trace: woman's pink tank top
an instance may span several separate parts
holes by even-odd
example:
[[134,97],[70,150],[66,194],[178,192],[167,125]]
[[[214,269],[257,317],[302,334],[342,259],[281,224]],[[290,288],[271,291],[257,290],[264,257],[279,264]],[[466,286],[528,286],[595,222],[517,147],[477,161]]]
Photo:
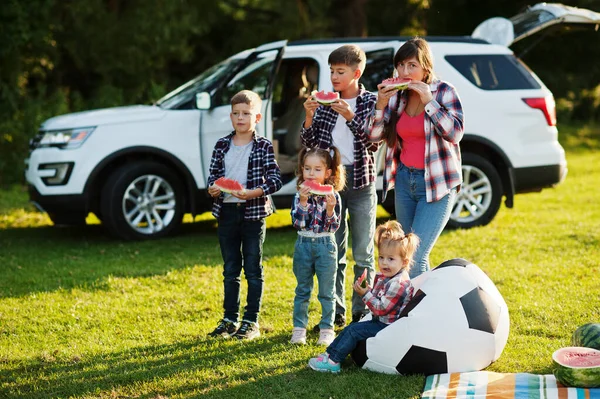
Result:
[[396,126],[396,130],[399,136],[402,140],[402,149],[400,157],[400,161],[407,166],[420,169],[424,169],[425,138],[424,121],[425,111],[414,117],[409,116],[404,110],[401,114]]

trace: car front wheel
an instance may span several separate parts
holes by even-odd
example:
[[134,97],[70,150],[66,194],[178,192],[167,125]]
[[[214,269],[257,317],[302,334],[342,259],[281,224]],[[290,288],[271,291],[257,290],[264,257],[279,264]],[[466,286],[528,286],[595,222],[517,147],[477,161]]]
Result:
[[140,161],[124,165],[110,176],[103,187],[101,204],[102,222],[110,234],[116,237],[127,240],[159,238],[170,234],[181,224],[183,213],[183,187],[177,175],[169,168],[155,162],[147,161]]
[[488,224],[495,216],[498,212],[503,194],[501,181],[498,172],[492,164],[481,156],[466,152],[463,156],[462,165],[463,183],[454,203],[448,225],[455,228],[469,228]]

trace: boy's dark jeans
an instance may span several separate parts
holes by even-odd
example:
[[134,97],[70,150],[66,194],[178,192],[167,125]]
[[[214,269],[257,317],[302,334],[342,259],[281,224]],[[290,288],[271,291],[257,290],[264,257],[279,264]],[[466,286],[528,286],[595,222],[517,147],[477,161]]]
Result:
[[247,301],[244,315],[242,319],[253,322],[257,322],[262,298],[263,288],[262,250],[265,237],[266,225],[264,218],[258,221],[244,221],[245,207],[243,203],[238,204],[223,204],[218,221],[218,234],[221,251],[224,263],[224,318],[236,322],[238,321],[240,301],[240,279],[242,267],[248,284]]

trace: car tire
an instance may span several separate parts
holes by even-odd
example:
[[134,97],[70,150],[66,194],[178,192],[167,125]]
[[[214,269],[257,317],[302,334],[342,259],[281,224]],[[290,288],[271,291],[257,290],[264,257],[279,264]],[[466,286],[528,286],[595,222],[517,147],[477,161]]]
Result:
[[481,156],[470,153],[464,153],[462,157],[462,165],[463,183],[453,206],[448,226],[454,228],[469,228],[487,225],[496,215],[498,211],[502,200],[503,192],[501,180],[497,170],[490,162]]
[[172,170],[161,164],[150,161],[139,161],[126,164],[114,172],[107,180],[103,187],[101,197],[101,205],[102,223],[111,236],[126,240],[138,240],[159,238],[171,234],[178,228],[182,221],[184,205],[184,190],[180,179]]

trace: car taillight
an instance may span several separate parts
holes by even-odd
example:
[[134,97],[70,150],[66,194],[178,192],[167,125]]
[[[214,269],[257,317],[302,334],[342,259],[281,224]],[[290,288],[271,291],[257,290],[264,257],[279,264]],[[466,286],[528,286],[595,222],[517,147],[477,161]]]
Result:
[[548,97],[534,98],[524,98],[522,99],[526,104],[532,108],[541,110],[543,113],[549,126],[556,126],[556,109],[555,102],[553,96],[546,96]]

